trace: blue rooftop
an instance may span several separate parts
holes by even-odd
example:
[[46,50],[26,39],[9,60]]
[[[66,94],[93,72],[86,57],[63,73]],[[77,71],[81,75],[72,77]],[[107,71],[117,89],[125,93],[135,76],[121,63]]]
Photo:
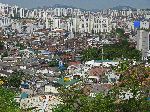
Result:
[[140,28],[140,21],[134,21],[134,28]]
[[45,50],[45,51],[42,52],[42,54],[47,54],[48,55],[52,53],[50,52]]
[[23,84],[21,84],[21,88],[28,89],[29,89],[29,84],[25,83]]
[[23,99],[28,98],[28,94],[24,92],[21,94],[21,99]]
[[150,101],[150,97],[148,98],[145,99],[149,101]]

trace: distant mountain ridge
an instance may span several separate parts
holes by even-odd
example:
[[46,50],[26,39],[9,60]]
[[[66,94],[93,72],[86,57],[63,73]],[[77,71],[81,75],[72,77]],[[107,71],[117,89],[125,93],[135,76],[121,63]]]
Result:
[[[48,6],[38,7],[36,7],[42,9],[55,8],[67,8],[80,9],[82,11],[89,11],[96,12],[101,10],[103,9],[86,9],[80,8],[73,6],[64,5],[60,4],[56,4],[52,6]],[[115,6],[117,7],[110,8],[108,9],[117,10],[127,10],[132,9],[130,10],[135,10],[137,9],[129,6]]]
[[36,9],[40,8],[38,9],[42,9],[55,8],[67,8],[80,9],[84,11],[86,11],[86,9],[79,8],[72,6],[64,5],[60,4],[56,4],[52,6],[48,6],[38,7]]
[[101,10],[99,9],[86,9],[80,8],[73,6],[64,5],[60,4],[56,4],[52,6],[45,6],[41,7],[33,8],[30,10],[35,9],[43,9],[56,8],[67,8],[80,9],[82,11],[90,11],[95,12]]
[[121,5],[117,6],[109,9],[118,10],[127,10],[132,9],[130,10],[135,10],[137,9],[129,6],[119,6]]
[[77,7],[65,5],[58,4],[56,4],[51,7],[56,8],[75,8]]

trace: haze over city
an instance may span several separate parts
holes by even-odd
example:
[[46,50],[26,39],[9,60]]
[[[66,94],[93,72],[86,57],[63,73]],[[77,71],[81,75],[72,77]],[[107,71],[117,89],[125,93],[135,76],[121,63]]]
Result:
[[150,112],[150,0],[0,0],[0,112]]
[[41,6],[39,7],[46,6],[52,6],[56,4],[69,5],[74,6],[78,8],[91,9],[102,9],[114,7],[119,5],[124,6],[130,6],[136,8],[149,8],[150,4],[150,0],[0,0],[1,3],[4,3],[12,5],[19,5],[20,7],[29,8],[35,8]]

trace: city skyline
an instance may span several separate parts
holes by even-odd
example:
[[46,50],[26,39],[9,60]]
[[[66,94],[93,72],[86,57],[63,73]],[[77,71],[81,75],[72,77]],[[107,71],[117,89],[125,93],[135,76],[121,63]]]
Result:
[[17,5],[21,7],[28,8],[34,8],[46,6],[52,6],[56,4],[58,4],[72,6],[79,8],[88,9],[104,9],[111,8],[117,6],[130,6],[134,8],[149,8],[150,2],[150,0],[131,0],[133,1],[129,0],[104,0],[106,1],[98,0],[90,0],[92,1],[84,0],[75,0],[77,1],[71,0],[20,0],[22,1],[18,0],[0,0],[1,3],[3,3],[11,5]]

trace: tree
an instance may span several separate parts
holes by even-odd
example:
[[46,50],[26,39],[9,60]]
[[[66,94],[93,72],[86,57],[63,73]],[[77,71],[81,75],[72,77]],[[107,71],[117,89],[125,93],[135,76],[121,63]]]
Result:
[[1,40],[0,42],[0,49],[1,51],[4,47],[4,44]]
[[13,91],[0,87],[0,111],[3,112],[21,112],[19,108],[19,107],[14,100],[15,94]]
[[83,54],[82,60],[87,61],[97,59],[99,55],[99,49],[97,48],[90,48],[86,49],[85,52],[84,50],[82,54]]
[[[103,49],[104,53],[103,56],[105,60],[114,60],[119,58],[122,59],[120,58],[132,59],[141,60],[141,52],[132,47],[130,47],[130,43],[126,40],[125,39],[121,40],[119,43],[108,45],[104,45],[103,47],[104,51]],[[84,61],[95,60],[101,59],[102,55],[101,49],[103,48],[89,48],[87,49],[82,52],[83,58]]]
[[48,63],[49,67],[57,67],[59,63],[57,62],[59,61],[54,60],[52,61],[51,61]]
[[20,50],[26,49],[26,46],[18,42],[16,45],[16,46],[20,48]]
[[147,112],[149,111],[150,103],[146,100],[145,100],[148,96],[147,97],[147,93],[149,94],[150,92],[149,87],[150,89],[149,83],[150,85],[150,81],[146,79],[149,77],[149,71],[145,66],[141,64],[132,66],[129,63],[128,69],[121,73],[122,76],[118,85],[113,87],[112,91],[116,94],[114,95],[111,94],[111,95],[116,97],[116,99],[120,99],[117,97],[124,94],[120,91],[126,92],[129,91],[133,94],[131,98],[128,100],[121,100],[117,103],[116,104],[117,110],[119,110],[119,112],[130,112],[128,111],[135,112]]
[[[68,88],[63,88],[59,89],[60,97],[61,98],[63,103],[57,106],[52,110],[55,112],[102,112],[149,112],[150,102],[145,99],[149,96],[147,96],[147,93],[150,93],[150,89],[149,91],[150,85],[150,81],[146,79],[150,76],[148,74],[150,69],[145,67],[141,64],[133,66],[129,63],[123,63],[129,65],[126,69],[126,66],[124,71],[123,69],[121,73],[123,75],[122,76],[119,82],[115,85],[112,88],[108,93],[109,94],[104,95],[103,93],[99,93],[94,97],[86,96],[82,90],[81,87],[82,89],[83,84],[78,86],[75,85],[75,86]],[[120,95],[124,95],[126,94],[122,94],[122,91],[126,92],[129,91],[133,94],[131,98],[127,99],[126,100],[119,97]]]
[[115,44],[109,45],[104,45],[104,59],[114,59],[121,58],[132,59],[141,60],[141,52],[132,47],[130,47],[130,43],[126,40],[121,40],[120,42]]
[[8,55],[8,52],[6,51],[2,54],[2,58],[5,57],[9,56]]
[[107,96],[103,95],[105,94],[100,93],[95,96],[97,97],[86,96],[86,94],[83,90],[82,88],[81,90],[81,85],[77,86],[73,86],[69,88],[60,88],[59,90],[60,94],[60,98],[62,99],[63,104],[61,104],[57,106],[52,110],[55,112],[114,112],[115,108],[114,101],[113,97]]
[[120,37],[124,37],[125,36],[124,33],[125,33],[124,29],[118,28],[116,28],[116,34]]
[[21,71],[14,71],[11,76],[8,77],[8,84],[10,87],[14,87],[19,88],[21,83],[21,81],[25,74]]

